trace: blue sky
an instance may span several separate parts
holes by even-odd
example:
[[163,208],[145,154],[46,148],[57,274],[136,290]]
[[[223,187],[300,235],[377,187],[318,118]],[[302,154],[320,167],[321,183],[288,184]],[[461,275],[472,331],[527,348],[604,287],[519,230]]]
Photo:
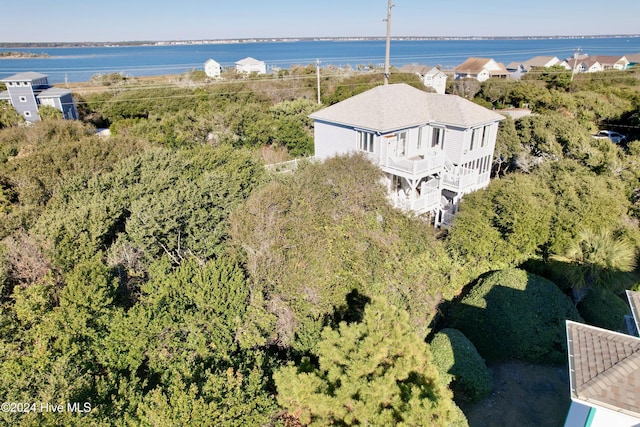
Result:
[[[89,2],[85,0],[69,0],[62,2],[47,0],[33,0],[26,3],[11,1],[1,7],[0,42],[67,41],[179,40],[266,37],[365,36],[381,36],[385,35],[386,0],[185,0],[123,1]],[[395,0],[392,17],[392,34],[399,36],[491,36],[633,34],[640,33],[640,0],[538,0],[534,1],[476,0]],[[6,18],[24,16],[25,20]]]

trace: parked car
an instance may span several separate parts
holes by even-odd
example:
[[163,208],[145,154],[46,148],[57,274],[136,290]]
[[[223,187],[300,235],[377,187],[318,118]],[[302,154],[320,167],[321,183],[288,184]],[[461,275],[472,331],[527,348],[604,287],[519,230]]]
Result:
[[614,131],[605,130],[601,130],[593,137],[597,138],[608,138],[613,142],[617,144],[625,142],[627,137],[624,135]]

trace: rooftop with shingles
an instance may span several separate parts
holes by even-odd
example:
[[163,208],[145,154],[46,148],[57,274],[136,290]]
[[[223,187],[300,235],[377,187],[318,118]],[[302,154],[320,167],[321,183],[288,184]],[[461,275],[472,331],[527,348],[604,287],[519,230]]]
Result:
[[567,330],[571,387],[572,398],[586,403],[603,407],[632,416],[640,418],[640,338],[630,336],[583,324],[567,321]]

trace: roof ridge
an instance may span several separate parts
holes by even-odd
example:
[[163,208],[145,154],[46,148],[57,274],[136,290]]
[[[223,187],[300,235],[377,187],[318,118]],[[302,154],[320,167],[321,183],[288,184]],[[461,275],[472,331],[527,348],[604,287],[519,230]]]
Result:
[[629,415],[636,417],[640,417],[640,411],[634,397],[630,400],[619,396],[615,405],[605,399],[598,397],[613,394],[621,394],[619,388],[630,383],[635,385],[640,379],[640,347],[636,351],[594,377],[580,387],[580,391],[588,395],[584,399],[589,402]]
[[[609,387],[614,384],[618,383],[620,379],[625,378],[636,370],[640,368],[640,346],[631,353],[631,354],[620,359],[609,367],[598,373],[582,384],[579,388],[581,390],[592,392],[604,389],[603,382],[606,387]],[[632,366],[626,366],[631,362]]]

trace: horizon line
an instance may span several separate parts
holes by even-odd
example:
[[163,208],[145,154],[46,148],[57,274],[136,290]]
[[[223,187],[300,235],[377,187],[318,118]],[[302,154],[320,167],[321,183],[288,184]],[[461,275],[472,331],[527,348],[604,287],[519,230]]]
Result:
[[[92,41],[88,40],[80,41],[35,41],[31,42],[23,41],[0,42],[0,46],[12,45],[21,46],[35,45],[70,44],[124,44],[163,43],[215,42],[219,43],[224,42],[260,42],[278,40],[276,41],[323,40],[356,40],[360,39],[375,40],[384,40],[386,36],[309,36],[297,37],[293,36],[281,37],[266,37],[239,37],[223,38],[165,39],[134,40],[106,41]],[[418,36],[414,35],[392,36],[391,40],[421,39],[422,40],[439,40],[458,39],[462,40],[489,39],[510,39],[514,40],[523,39],[573,39],[596,38],[636,38],[640,37],[640,33],[633,34],[603,34],[599,35],[595,34],[583,35],[534,35],[492,36],[484,35]]]

